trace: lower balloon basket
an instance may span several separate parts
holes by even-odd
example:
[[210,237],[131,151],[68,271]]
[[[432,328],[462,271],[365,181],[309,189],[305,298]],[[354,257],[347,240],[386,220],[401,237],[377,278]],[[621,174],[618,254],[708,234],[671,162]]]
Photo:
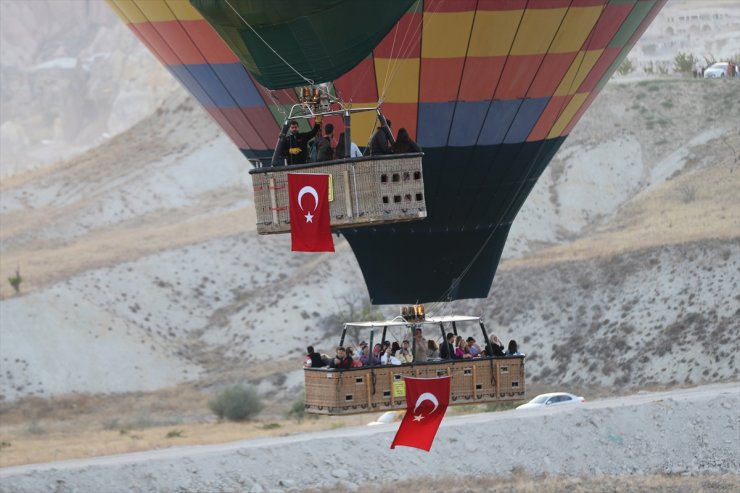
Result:
[[422,153],[367,157],[301,165],[267,167],[251,170],[258,234],[289,233],[290,229],[288,173],[329,174],[329,210],[331,228],[336,229],[411,221],[423,219],[427,216],[422,168]]
[[305,410],[310,413],[330,415],[344,415],[402,409],[406,408],[405,386],[403,377],[430,378],[451,376],[450,405],[464,405],[523,400],[525,393],[524,357],[507,357],[503,358],[484,358],[469,360],[457,360],[398,365],[389,365],[341,370],[305,368]]

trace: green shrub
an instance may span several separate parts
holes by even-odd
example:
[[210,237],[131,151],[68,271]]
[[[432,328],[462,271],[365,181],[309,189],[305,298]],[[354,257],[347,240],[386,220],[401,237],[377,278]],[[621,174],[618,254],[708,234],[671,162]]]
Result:
[[287,413],[287,417],[294,420],[300,424],[306,418],[313,420],[318,419],[318,415],[313,414],[305,412],[305,402],[303,398],[295,401]]
[[674,71],[683,74],[689,74],[692,72],[694,65],[698,62],[698,58],[696,58],[693,54],[680,52],[674,57],[673,65]]
[[184,436],[184,432],[185,431],[176,429],[170,431],[166,434],[166,438],[175,438],[182,437]]
[[231,421],[243,421],[251,418],[260,412],[263,406],[261,400],[253,387],[248,387],[241,385],[235,385],[225,389],[218,394],[214,399],[209,402],[209,409],[221,419],[227,419]]
[[8,278],[8,280],[11,285],[17,294],[18,293],[20,292],[20,286],[23,280],[22,276],[21,276],[18,268],[17,267],[15,274],[15,276],[11,277]]
[[270,422],[272,423],[266,423],[261,426],[261,429],[265,430],[276,429],[277,429],[281,427],[282,426],[278,423]]

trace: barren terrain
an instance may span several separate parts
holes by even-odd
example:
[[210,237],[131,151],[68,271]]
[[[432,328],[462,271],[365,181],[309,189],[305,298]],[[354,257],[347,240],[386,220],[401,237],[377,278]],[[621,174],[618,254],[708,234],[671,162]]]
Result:
[[[366,310],[388,318],[398,314],[398,306],[369,307],[361,273],[345,240],[335,236],[336,254],[291,254],[288,237],[255,235],[248,162],[204,111],[147,56],[93,7],[87,19],[96,29],[71,28],[55,3],[61,42],[52,36],[26,58],[7,57],[13,34],[33,40],[33,3],[2,2],[3,107],[0,188],[0,491],[261,491],[309,488],[384,491],[407,488],[435,491],[503,489],[507,491],[596,491],[735,491],[740,489],[738,422],[740,367],[740,177],[740,80],[697,80],[673,74],[646,74],[645,62],[671,60],[678,50],[722,58],[740,52],[740,4],[728,0],[671,0],[631,55],[638,70],[610,81],[561,148],[517,216],[488,299],[427,305],[428,315],[475,314],[504,340],[515,338],[527,356],[527,395],[562,389],[587,396],[584,409],[528,414],[509,412],[446,419],[431,455],[409,450],[387,451],[394,428],[348,428],[369,421],[371,417],[331,418],[293,423],[284,412],[303,397],[302,360],[307,344],[329,353],[345,321]],[[215,392],[232,383],[252,383],[268,405],[253,423],[219,424],[207,406]],[[63,93],[76,83],[81,89],[66,100],[33,97],[26,88],[45,88],[58,79]],[[76,59],[73,71],[65,65],[65,47],[85,39],[85,33],[96,33],[94,46]],[[448,486],[437,474],[455,477],[464,461],[475,477],[492,476],[496,483],[466,479]],[[94,100],[94,115],[85,114],[96,86],[111,90]],[[129,453],[88,462],[35,463]],[[93,135],[93,144],[64,139],[64,135]],[[24,87],[20,102],[9,105],[8,94]],[[5,279],[22,274],[18,293]],[[448,417],[474,409],[448,410]],[[32,66],[21,70],[7,60]]]

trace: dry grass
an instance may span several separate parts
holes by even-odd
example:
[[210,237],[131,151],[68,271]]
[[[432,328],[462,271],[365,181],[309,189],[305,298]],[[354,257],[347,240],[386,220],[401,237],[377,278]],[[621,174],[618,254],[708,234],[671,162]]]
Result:
[[85,394],[47,399],[32,397],[0,406],[0,452],[0,467],[67,459],[135,452],[174,446],[214,444],[238,440],[316,431],[365,424],[379,415],[360,415],[341,417],[321,417],[298,422],[284,418],[284,411],[292,402],[271,405],[256,421],[240,423],[218,422],[207,406],[211,395],[186,386],[156,392],[109,395],[93,395]]
[[[473,477],[462,474],[452,478],[432,478],[375,485],[364,485],[357,490],[361,493],[391,493],[408,490],[420,493],[467,493],[488,492],[511,493],[661,493],[719,493],[740,491],[740,475],[734,474],[694,476],[660,475],[579,477],[533,476],[522,470],[516,469],[507,477]],[[344,491],[343,485],[338,485],[335,491]],[[317,493],[322,490],[305,490],[313,493]]]

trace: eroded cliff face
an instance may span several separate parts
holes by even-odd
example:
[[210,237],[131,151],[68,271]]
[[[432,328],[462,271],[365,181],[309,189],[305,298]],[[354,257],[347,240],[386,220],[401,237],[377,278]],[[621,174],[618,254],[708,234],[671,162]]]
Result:
[[177,84],[103,1],[50,0],[46,1],[4,1],[0,3],[0,100],[3,108],[0,114],[0,176],[6,177],[68,158],[85,150],[126,129],[149,114],[174,90],[180,90]]

